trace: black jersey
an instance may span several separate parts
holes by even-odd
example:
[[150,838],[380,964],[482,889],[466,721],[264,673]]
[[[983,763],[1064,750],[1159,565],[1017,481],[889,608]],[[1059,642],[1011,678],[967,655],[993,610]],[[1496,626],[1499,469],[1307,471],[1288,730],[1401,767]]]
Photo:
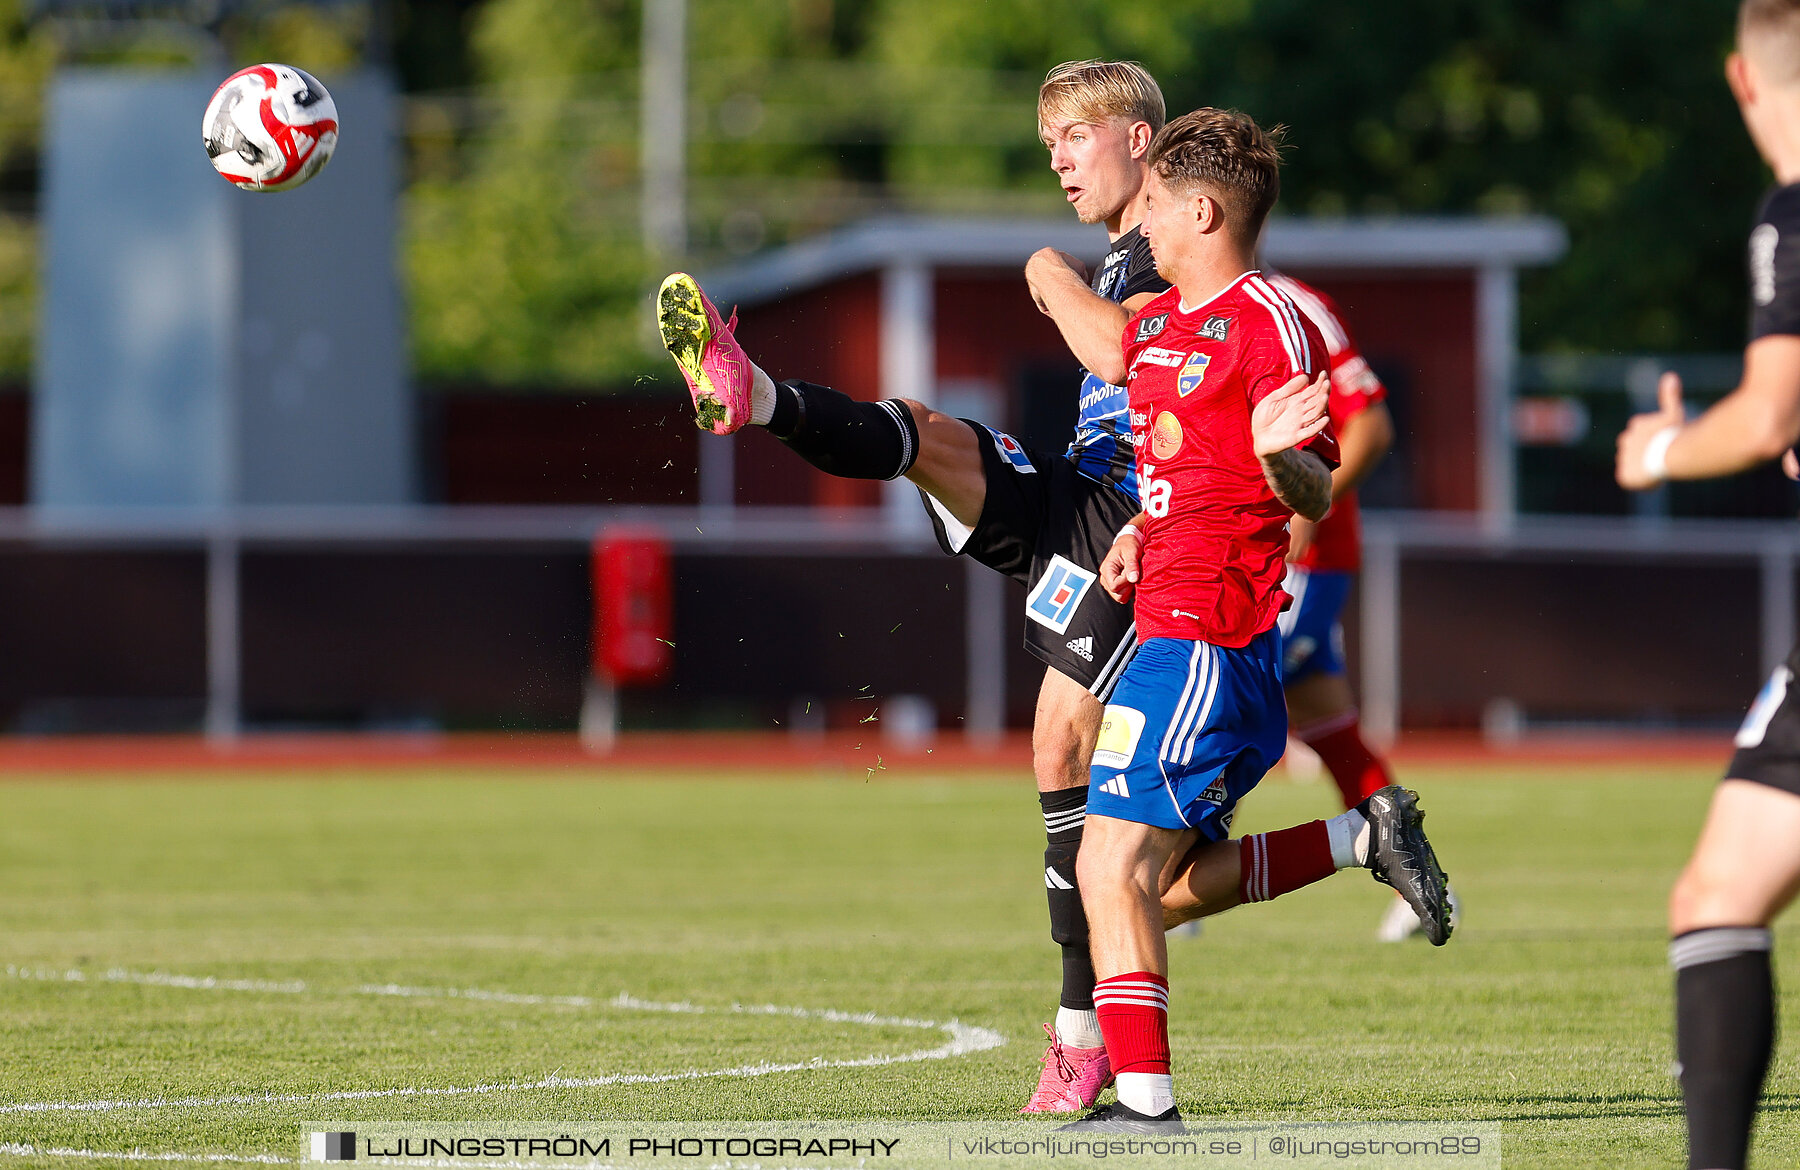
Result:
[[[1110,385],[1084,369],[1081,384],[1076,432],[1066,455],[1086,476],[1114,484],[1136,498],[1136,483],[1127,394],[1123,387]],[[1136,226],[1116,239],[1092,279],[1091,286],[1096,293],[1119,304],[1140,293],[1159,293],[1171,287],[1158,273],[1148,244]]]
[[1749,237],[1748,267],[1751,299],[1750,337],[1753,341],[1765,336],[1783,334],[1800,335],[1800,183],[1773,189],[1763,200],[1756,225]]

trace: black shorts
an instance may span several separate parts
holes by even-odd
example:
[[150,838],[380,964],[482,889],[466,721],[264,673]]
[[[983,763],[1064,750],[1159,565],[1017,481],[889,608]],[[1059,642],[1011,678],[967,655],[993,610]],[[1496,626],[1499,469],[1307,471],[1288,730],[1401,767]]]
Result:
[[1800,796],[1800,695],[1792,684],[1800,667],[1800,647],[1796,647],[1785,664],[1774,672],[1758,694],[1736,736],[1737,749],[1725,776],[1759,783]]
[[960,524],[932,496],[920,491],[942,549],[951,555],[967,555],[1027,587],[1025,648],[1037,658],[1080,683],[1104,702],[1136,645],[1136,632],[1130,605],[1115,602],[1098,583],[1098,568],[1120,528],[1140,510],[1136,502],[1121,489],[1081,474],[1068,459],[1028,449],[1012,437],[965,418],[977,435],[987,487],[983,510],[973,531]]

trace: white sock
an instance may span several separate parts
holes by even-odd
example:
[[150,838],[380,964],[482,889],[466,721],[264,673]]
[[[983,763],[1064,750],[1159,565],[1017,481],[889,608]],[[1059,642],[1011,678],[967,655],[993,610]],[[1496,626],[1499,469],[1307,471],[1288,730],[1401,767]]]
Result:
[[1368,865],[1371,831],[1368,820],[1354,808],[1330,819],[1326,823],[1332,856],[1336,868],[1341,869]]
[[1099,1027],[1097,1011],[1093,1009],[1079,1010],[1059,1006],[1056,1016],[1055,1029],[1058,1039],[1065,1045],[1077,1048],[1096,1048],[1104,1046],[1104,1039]]
[[1171,1074],[1132,1073],[1119,1073],[1116,1080],[1117,1097],[1120,1103],[1142,1114],[1156,1117],[1174,1107]]
[[749,422],[753,425],[765,426],[772,420],[776,399],[776,388],[771,378],[756,363],[751,363],[752,379]]

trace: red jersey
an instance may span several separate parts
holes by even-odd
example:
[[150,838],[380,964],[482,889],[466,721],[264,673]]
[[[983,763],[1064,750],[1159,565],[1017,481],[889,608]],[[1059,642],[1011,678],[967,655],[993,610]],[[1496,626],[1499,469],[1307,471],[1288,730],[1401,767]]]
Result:
[[[1387,397],[1386,389],[1361,355],[1342,318],[1336,303],[1323,293],[1283,273],[1267,276],[1269,283],[1286,294],[1323,335],[1328,355],[1331,384],[1329,407],[1333,430],[1341,435],[1346,420]],[[1308,570],[1355,571],[1360,567],[1360,515],[1354,490],[1337,499],[1327,517],[1317,525],[1313,542],[1297,563]]]
[[[1147,521],[1134,613],[1140,640],[1156,637],[1202,640],[1224,647],[1242,647],[1272,626],[1289,599],[1281,589],[1291,512],[1269,488],[1253,445],[1250,420],[1255,403],[1299,373],[1314,375],[1323,368],[1327,352],[1321,335],[1287,297],[1251,271],[1204,304],[1183,310],[1178,288],[1162,293],[1129,320],[1123,338],[1141,500]],[[1305,445],[1335,466],[1337,450],[1329,428]]]

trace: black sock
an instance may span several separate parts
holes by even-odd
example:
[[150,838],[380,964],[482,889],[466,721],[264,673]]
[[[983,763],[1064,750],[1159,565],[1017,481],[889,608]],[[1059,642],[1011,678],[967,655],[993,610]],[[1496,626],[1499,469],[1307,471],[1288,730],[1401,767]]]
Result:
[[1062,947],[1062,973],[1061,1006],[1073,1010],[1094,1011],[1093,995],[1096,978],[1091,960],[1086,917],[1076,880],[1076,858],[1082,836],[1087,800],[1087,787],[1039,793],[1048,842],[1045,854],[1045,873],[1052,938]]
[[838,477],[892,481],[909,471],[918,454],[918,429],[910,409],[898,401],[863,402],[826,387],[799,381],[777,383],[774,413],[766,428],[814,467]]
[[1720,927],[1685,932],[1670,942],[1670,959],[1676,970],[1676,1012],[1677,1052],[1689,1134],[1690,1170],[1742,1170],[1747,1158],[1750,1135],[1775,1036],[1774,995],[1770,962],[1771,934],[1766,928]]

